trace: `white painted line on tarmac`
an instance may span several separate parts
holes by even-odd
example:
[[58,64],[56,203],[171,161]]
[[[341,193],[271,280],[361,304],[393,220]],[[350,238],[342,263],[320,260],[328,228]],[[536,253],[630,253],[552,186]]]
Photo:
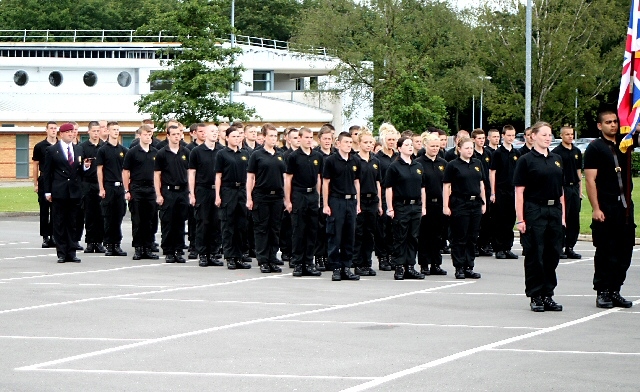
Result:
[[356,386],[344,389],[340,392],[352,392],[363,391],[421,371],[458,360],[478,353],[534,337],[566,328],[599,318],[621,310],[621,308],[613,308],[574,320],[521,335],[505,339],[463,351],[407,369],[402,370]]
[[198,302],[217,303],[221,303],[257,305],[291,306],[333,306],[328,304],[291,303],[279,302],[244,301],[220,300],[187,299],[161,298],[134,298],[128,297],[126,298],[119,298],[122,300],[129,300],[152,301],[165,301],[188,302]]
[[8,339],[31,340],[67,340],[90,341],[143,341],[147,339],[120,338],[104,338],[82,337],[64,337],[42,336],[19,336],[9,335],[1,336],[0,334],[0,339]]
[[118,298],[121,300],[129,300],[150,301],[158,301],[165,302],[163,301],[183,302],[208,302],[208,301],[200,299],[182,299],[160,298],[134,298],[128,297],[126,298]]
[[164,263],[157,264],[151,264],[130,266],[99,270],[81,271],[49,274],[34,276],[21,277],[0,279],[0,281],[4,281],[6,282],[11,281],[31,279],[43,278],[63,276],[76,275],[95,273],[119,271],[123,270],[150,267],[161,266],[166,264]]
[[37,272],[33,271],[35,272],[19,272],[17,273],[26,274],[42,274],[46,272]]
[[50,257],[54,257],[57,255],[55,254],[46,254],[44,255],[36,255],[20,256],[4,258],[0,258],[0,261],[6,261],[17,260],[33,258]]
[[232,373],[215,373],[193,372],[161,371],[146,371],[124,370],[111,370],[93,369],[89,370],[83,369],[32,369],[37,371],[52,372],[75,373],[106,374],[124,374],[145,375],[198,376],[230,377],[251,378],[304,379],[337,380],[374,380],[378,377],[357,377],[341,376],[319,375],[300,375],[278,374],[254,374]]
[[39,285],[62,285],[62,283],[52,282],[35,282],[30,284]]
[[364,321],[341,321],[319,320],[297,320],[276,320],[280,322],[315,323],[328,324],[342,324],[365,325],[396,326],[428,327],[444,327],[448,328],[450,327],[457,328],[500,329],[516,329],[535,330],[539,330],[543,328],[528,327],[508,326],[476,325],[454,324],[417,323],[380,322]]
[[493,348],[486,351],[495,351],[518,352],[540,353],[557,354],[584,354],[607,355],[634,356],[640,356],[640,353],[630,352],[604,352],[584,351],[562,350],[546,350],[524,349],[501,349]]
[[[358,306],[371,304],[414,295],[427,291],[439,290],[462,285],[474,283],[473,281],[467,281],[438,287],[415,291],[383,297],[352,303],[340,305],[336,305],[324,308],[291,313],[282,315],[256,319],[233,323],[215,327],[167,336],[110,348],[91,352],[18,368],[14,370],[41,370],[41,368],[47,367],[102,355],[173,340],[200,335],[212,332],[245,326],[269,321],[273,321],[282,319],[326,312],[330,311],[346,309]],[[258,278],[248,279],[243,282],[252,281],[268,278]]]
[[570,265],[579,263],[587,261],[593,261],[594,259],[594,257],[590,257],[586,258],[578,259],[575,260],[563,262],[559,262],[559,265]]

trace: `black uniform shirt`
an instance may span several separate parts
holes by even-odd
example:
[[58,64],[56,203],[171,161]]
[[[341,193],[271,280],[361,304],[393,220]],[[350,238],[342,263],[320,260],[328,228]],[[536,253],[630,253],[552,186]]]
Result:
[[383,179],[384,180],[386,176],[386,172],[392,163],[396,160],[398,156],[398,152],[393,152],[393,155],[391,156],[386,155],[383,151],[384,150],[380,150],[379,152],[375,154],[375,156],[379,161],[380,165],[380,169],[381,179]]
[[489,171],[491,164],[492,159],[492,155],[489,149],[483,148],[482,154],[478,152],[478,151],[474,149],[474,158],[479,160],[482,166],[483,178],[485,185],[486,191],[488,191],[489,181]]
[[176,154],[167,146],[159,150],[156,157],[154,171],[161,171],[161,186],[186,186],[188,182],[188,170],[190,151],[186,147],[180,146]]
[[103,172],[103,181],[108,183],[117,182],[122,182],[122,173],[124,158],[128,150],[127,148],[118,143],[115,147],[110,143],[106,142],[97,152],[96,161],[95,160],[97,166],[103,166],[102,170]]
[[531,150],[526,144],[522,146],[519,151],[520,155],[521,156],[522,156],[530,152]]
[[329,154],[325,154],[325,152],[320,148],[322,147],[318,146],[313,150],[319,152],[323,157],[324,158],[328,157],[328,156],[333,154],[337,152],[337,150],[333,147],[331,147],[330,152]]
[[247,176],[247,167],[249,158],[249,154],[243,149],[234,150],[229,147],[225,147],[218,152],[215,161],[215,173],[222,173],[222,184],[217,184],[223,186],[235,183],[239,183],[246,184]]
[[290,152],[287,157],[286,151],[284,157],[286,164],[286,174],[293,174],[292,181],[292,188],[312,188],[317,186],[318,174],[321,174],[323,170],[324,160],[321,154],[316,151],[312,150],[309,155],[303,152],[301,148]]
[[489,149],[489,151],[493,154],[497,149],[498,148],[494,148],[489,145],[486,145],[485,148],[488,149]]
[[454,147],[446,151],[444,155],[444,159],[448,162],[450,162],[458,158],[458,155],[456,151],[456,147],[454,145]]
[[329,195],[355,195],[356,191],[354,181],[360,178],[361,171],[359,162],[360,158],[349,153],[347,160],[343,159],[339,152],[326,158],[322,173],[322,177],[330,180],[329,189]]
[[378,192],[377,183],[381,181],[379,160],[375,156],[371,155],[369,161],[364,160],[359,154],[354,157],[360,160],[360,194],[372,194],[377,195]]
[[189,169],[193,169],[196,170],[195,185],[211,186],[215,184],[215,161],[217,154],[220,150],[216,144],[212,150],[204,143],[191,150],[189,161]]
[[549,153],[546,157],[533,148],[530,153],[526,154],[519,159],[516,165],[513,182],[515,187],[524,186],[524,201],[543,202],[549,200],[557,200],[563,195],[563,177],[562,162],[561,157],[553,153]]
[[45,139],[36,144],[34,147],[33,152],[32,161],[36,161],[40,163],[40,171],[41,171],[44,165],[45,156],[47,148],[51,146],[52,144],[47,141],[49,140]]
[[480,183],[483,179],[482,165],[479,160],[472,158],[470,159],[469,164],[460,158],[457,158],[447,164],[444,174],[443,183],[451,183],[451,194],[454,196],[460,196],[464,197],[469,196],[480,196]]
[[247,172],[255,174],[255,183],[254,190],[265,192],[274,191],[278,191],[281,196],[284,188],[284,181],[283,176],[286,170],[286,166],[282,154],[276,151],[273,155],[263,148],[261,149],[255,149],[249,160]]
[[428,201],[429,200],[438,199],[440,202],[442,199],[442,187],[444,175],[444,171],[447,164],[447,161],[437,155],[433,161],[425,155],[418,158],[416,161],[422,165],[424,178],[424,185]]
[[131,182],[142,181],[153,181],[154,177],[155,160],[158,152],[155,148],[150,146],[147,152],[138,144],[126,153],[124,160],[123,169],[130,170],[130,178]]
[[[89,139],[79,145],[83,148],[84,155],[83,160],[89,158],[96,158],[98,151],[105,143],[105,142],[99,139],[97,145],[93,144]],[[97,165],[95,161],[96,160],[92,160],[91,165],[89,169],[84,171],[83,179],[84,181],[96,183],[97,181]]]
[[513,176],[517,162],[520,156],[520,151],[512,147],[510,151],[506,149],[503,145],[500,145],[494,153],[490,169],[495,171],[495,185],[496,189],[509,189],[513,188]]
[[564,185],[574,185],[579,183],[580,179],[577,174],[577,170],[581,170],[582,166],[582,154],[580,150],[572,144],[571,149],[566,148],[562,143],[552,150],[552,152],[560,156],[562,161],[564,176]]
[[193,149],[202,144],[204,143],[198,144],[197,144],[195,140],[193,140],[185,146],[188,150],[193,151]]
[[[609,201],[620,196],[620,191],[617,174],[615,170],[616,167],[610,147],[613,147],[618,159],[619,166],[621,169],[621,175],[625,195],[634,188],[631,181],[631,189],[627,190],[627,160],[630,156],[621,152],[618,147],[622,136],[616,134],[616,144],[601,137],[590,143],[585,152],[584,159],[584,169],[597,169],[597,175],[595,180],[599,203]],[[637,139],[634,137],[634,145],[629,149],[633,149],[637,144]]]
[[244,140],[242,147],[244,150],[248,152],[250,156],[252,155],[254,151],[258,149],[260,146],[261,145],[256,142],[255,145],[256,147],[254,148],[250,147]]
[[[154,146],[154,143],[150,144],[153,146],[159,151],[164,148],[168,146],[168,139],[163,139],[165,140],[159,140]],[[188,145],[187,144],[184,140],[180,140],[179,142],[179,146],[181,147],[185,147]]]
[[424,185],[423,168],[421,164],[415,161],[409,163],[405,162],[402,158],[398,157],[389,167],[384,178],[384,187],[387,188],[391,187],[393,191],[393,198],[396,200],[401,199],[421,200],[421,189]]
[[446,160],[445,157],[445,150],[441,149],[440,149],[438,153],[438,157],[439,157]]

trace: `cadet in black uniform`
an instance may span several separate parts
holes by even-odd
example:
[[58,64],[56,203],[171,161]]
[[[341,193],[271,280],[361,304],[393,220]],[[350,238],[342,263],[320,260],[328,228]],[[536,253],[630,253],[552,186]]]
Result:
[[[392,271],[393,237],[392,220],[386,213],[378,218],[375,242],[375,251],[379,262],[378,269],[381,271]],[[383,143],[383,148],[375,156],[379,161],[381,178],[384,182],[385,175],[389,167],[397,158],[397,152],[395,151],[399,134],[393,125],[388,123],[383,123],[378,130]],[[387,203],[385,190],[382,188],[381,193],[383,211],[387,211],[391,203]],[[381,183],[381,187],[385,185]]]
[[474,149],[474,143],[470,138],[462,137],[458,143],[459,157],[446,165],[443,181],[443,213],[451,217],[450,224],[451,257],[456,271],[454,276],[458,279],[470,278],[479,279],[482,275],[473,271],[475,256],[475,248],[479,232],[481,217],[485,210],[485,195],[481,163],[473,157]]
[[301,128],[299,134],[301,147],[287,156],[286,161],[285,190],[284,199],[285,209],[291,214],[292,232],[292,262],[294,266],[293,276],[301,276],[305,275],[320,276],[321,272],[316,269],[314,261],[314,249],[318,227],[318,213],[320,182],[320,174],[323,168],[323,160],[321,154],[311,149],[314,134],[307,128]]
[[392,201],[386,212],[392,219],[394,239],[394,246],[393,261],[395,265],[394,279],[398,280],[409,279],[424,279],[425,275],[414,270],[418,245],[418,240],[421,217],[426,214],[426,195],[424,187],[423,169],[421,164],[410,159],[413,152],[412,141],[408,138],[402,137],[398,139],[397,145],[399,156],[397,160],[391,164],[385,175],[384,184],[387,199]]
[[560,156],[562,160],[564,177],[563,188],[565,204],[565,215],[566,225],[564,239],[564,254],[571,259],[581,259],[581,255],[577,253],[573,249],[577,241],[580,230],[580,214],[582,195],[582,154],[580,150],[573,145],[574,133],[573,127],[568,126],[563,126],[560,131],[562,143],[551,151]]
[[218,135],[218,128],[214,125],[210,125],[203,128],[204,142],[191,150],[189,164],[188,176],[190,205],[195,208],[195,218],[196,222],[194,251],[199,255],[199,266],[203,267],[210,266],[222,266],[223,262],[216,258],[216,254],[220,246],[220,226],[218,209],[215,203],[215,159],[217,154],[222,147],[217,143]]
[[[326,216],[323,211],[323,203],[322,194],[320,191],[320,201],[318,209],[318,230],[314,250],[316,268],[320,271],[324,271],[326,270],[325,266],[328,260],[328,256],[326,230]],[[324,159],[335,152],[333,145],[335,129],[331,124],[324,124],[321,128],[318,134],[319,144],[314,150],[320,153]]]
[[154,218],[156,207],[156,195],[154,187],[154,169],[157,150],[150,146],[153,134],[152,128],[147,125],[143,125],[135,131],[139,138],[139,142],[126,153],[123,165],[123,180],[125,191],[125,198],[129,203],[132,225],[132,245],[135,249],[133,260],[147,259],[158,260],[158,256],[152,253],[153,237],[152,223]]
[[254,151],[249,160],[247,179],[247,208],[253,212],[256,255],[262,273],[283,272],[278,265],[277,253],[279,246],[279,234],[284,204],[284,175],[286,168],[282,154],[274,149],[278,140],[278,133],[276,127],[272,124],[267,123],[262,126],[261,132],[264,137],[264,146]]
[[46,131],[47,135],[45,139],[39,142],[34,146],[32,158],[33,166],[34,191],[38,194],[38,198],[40,222],[40,234],[43,238],[42,248],[56,247],[55,239],[53,239],[52,212],[52,204],[45,197],[42,185],[42,169],[44,165],[45,155],[47,148],[56,143],[57,139],[56,137],[58,130],[57,124],[53,121],[47,122]]
[[99,188],[97,174],[97,165],[95,161],[98,151],[105,143],[99,138],[100,126],[97,121],[91,121],[88,126],[89,139],[81,144],[84,154],[84,160],[91,160],[91,166],[84,173],[82,182],[84,213],[85,238],[86,246],[83,253],[105,253],[106,251],[102,244],[104,237],[104,221],[100,204],[101,199],[99,193]]
[[454,147],[445,152],[445,156],[444,157],[447,162],[449,162],[456,159],[459,155],[458,150],[459,141],[463,138],[469,138],[470,136],[468,131],[464,130],[459,130],[456,135],[455,138],[455,143]]
[[533,128],[529,127],[524,130],[525,145],[522,146],[519,151],[520,152],[520,156],[522,156],[531,151],[533,147],[532,129]]
[[620,307],[629,308],[634,304],[620,295],[620,290],[626,278],[626,274],[630,265],[635,239],[634,206],[631,196],[633,182],[628,182],[631,156],[631,152],[638,144],[636,138],[625,154],[618,150],[622,136],[618,133],[619,127],[618,118],[614,112],[606,111],[598,115],[597,125],[601,133],[601,137],[591,143],[586,149],[584,164],[587,194],[593,210],[591,227],[593,236],[593,243],[595,247],[593,288],[597,291],[596,306],[602,308]]
[[374,248],[375,239],[374,235],[376,230],[378,217],[383,213],[380,195],[381,191],[380,162],[371,154],[375,143],[373,136],[368,129],[362,128],[359,134],[360,146],[360,151],[355,157],[361,159],[360,166],[360,211],[357,216],[356,223],[354,254],[353,264],[355,267],[354,273],[361,276],[375,276],[376,272],[371,268],[372,264],[371,258]]
[[109,133],[109,137],[107,141],[98,151],[96,159],[99,190],[99,194],[102,199],[101,204],[104,222],[104,242],[106,249],[105,256],[125,256],[128,254],[121,249],[122,233],[122,223],[126,210],[122,174],[124,158],[128,149],[119,143],[119,124],[114,121],[107,123]]
[[161,244],[166,263],[186,263],[181,253],[184,246],[185,222],[187,218],[189,202],[188,189],[188,180],[189,150],[180,145],[181,133],[177,125],[171,125],[168,129],[167,140],[169,140],[167,146],[159,150],[156,157],[154,169],[154,184],[159,211],[162,237]]
[[515,187],[516,225],[522,236],[527,237],[528,248],[524,259],[525,277],[525,294],[532,299],[530,303],[531,310],[537,312],[548,311],[561,311],[562,307],[553,300],[554,289],[557,285],[556,270],[561,252],[564,217],[563,176],[561,157],[547,150],[553,138],[550,124],[538,121],[532,128],[533,149],[518,160],[513,181]]
[[[289,267],[293,268],[294,266],[292,262],[292,224],[290,212],[285,209],[283,213],[280,236],[280,248],[282,261],[289,262]],[[294,128],[285,129],[285,135],[286,149],[283,153],[283,158],[286,164],[289,155],[300,147],[300,139],[298,129]]]
[[500,132],[496,129],[490,129],[487,133],[487,140],[486,147],[491,151],[489,152],[494,153],[498,148],[500,144]]
[[423,138],[423,143],[425,147],[425,154],[415,160],[422,165],[424,178],[426,202],[426,214],[421,218],[418,245],[418,261],[421,267],[421,273],[425,275],[446,275],[447,271],[441,269],[442,257],[440,252],[442,240],[443,204],[442,193],[444,172],[447,162],[443,158],[439,157],[440,143],[438,136],[430,133]]
[[338,152],[328,157],[324,163],[322,173],[323,181],[322,188],[323,194],[324,212],[327,216],[327,231],[329,262],[328,269],[333,269],[332,280],[339,281],[343,279],[352,280],[359,280],[360,276],[353,274],[350,269],[353,257],[355,234],[356,215],[360,208],[359,203],[359,193],[360,189],[359,182],[360,174],[359,163],[350,153],[352,149],[352,139],[348,132],[343,132],[338,135],[337,144]]
[[[196,249],[196,224],[195,209],[193,205],[189,205],[188,218],[187,224],[188,230],[188,238],[189,242],[188,249],[188,259],[198,259],[198,253]],[[193,149],[205,142],[207,125],[203,123],[196,123],[189,125],[192,141],[185,146],[189,151],[193,151]],[[192,193],[190,197],[194,196]]]
[[219,210],[219,215],[221,222],[223,249],[228,269],[248,269],[252,266],[243,260],[243,236],[240,230],[246,230],[247,222],[247,213],[246,208],[247,196],[246,192],[247,168],[249,155],[245,150],[241,149],[242,137],[238,129],[231,125],[226,131],[227,146],[218,152],[215,165],[216,179],[216,198],[215,203]]
[[513,175],[517,161],[521,153],[512,146],[516,132],[514,127],[506,124],[503,128],[503,143],[498,147],[494,153],[489,173],[491,190],[490,200],[493,205],[494,250],[496,259],[516,259],[519,257],[511,251],[514,239],[513,227],[515,222],[515,198],[513,182]]
[[[485,200],[489,200],[491,192],[489,170],[491,165],[492,155],[490,150],[484,146],[486,138],[483,129],[474,129],[471,136],[474,142],[474,158],[479,160],[482,165],[483,180],[485,195]],[[491,211],[490,204],[485,204],[485,211],[482,216],[477,244],[476,245],[476,256],[494,256],[490,250],[493,234],[493,228],[490,216]]]

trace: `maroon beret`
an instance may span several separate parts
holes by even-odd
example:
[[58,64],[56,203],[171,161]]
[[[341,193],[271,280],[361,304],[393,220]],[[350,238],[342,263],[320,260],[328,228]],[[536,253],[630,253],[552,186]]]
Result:
[[59,129],[59,132],[73,131],[74,129],[74,125],[70,123],[66,123],[62,125],[61,125]]

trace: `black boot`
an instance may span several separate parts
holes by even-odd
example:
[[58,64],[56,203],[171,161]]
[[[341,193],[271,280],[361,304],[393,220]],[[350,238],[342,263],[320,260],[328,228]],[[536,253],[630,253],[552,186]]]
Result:
[[188,259],[199,259],[198,254],[195,249],[190,249],[188,255]]
[[106,248],[100,243],[94,243],[95,254],[96,253],[104,253],[106,252]]
[[425,275],[420,273],[419,272],[415,270],[413,265],[408,265],[404,273],[404,278],[407,279],[425,279]]
[[465,279],[465,272],[463,268],[456,268],[455,274],[455,278],[458,279]]
[[158,260],[159,258],[159,256],[153,253],[152,252],[150,248],[143,247],[142,250],[142,257],[143,259]]
[[235,270],[236,268],[235,260],[232,258],[228,258],[227,260],[226,258],[227,264],[227,268],[231,270]]
[[307,276],[315,276],[317,277],[322,275],[322,273],[316,269],[315,264],[310,264],[312,265],[307,265],[306,268],[303,269],[303,274]]
[[270,272],[274,272],[278,273],[282,272],[282,269],[277,265],[279,264],[273,263],[269,263]]
[[379,270],[382,271],[392,271],[392,267],[390,264],[390,256],[383,256],[379,257]]
[[105,254],[105,256],[115,256],[114,251],[113,253],[114,245],[112,244],[105,244],[106,249]]
[[360,276],[354,274],[350,269],[351,268],[343,268],[341,272],[341,278],[345,280],[359,280],[360,278]]
[[394,279],[397,280],[404,280],[404,270],[403,266],[396,266],[395,268]]
[[338,269],[334,269],[333,272],[332,277],[332,281],[340,281],[342,280],[341,275],[341,271],[338,267]]
[[533,296],[535,297],[531,297],[530,307],[532,311],[537,312],[544,312],[545,310],[544,302],[540,296]]
[[619,291],[615,291],[610,293],[610,298],[614,307],[629,308],[633,306],[632,302],[627,300],[623,297],[621,296]]
[[235,260],[236,268],[239,269],[249,269],[251,268],[251,264],[247,263],[242,260],[242,258],[237,258],[233,260]]
[[260,267],[260,272],[265,273],[270,273],[271,271],[270,267],[268,263],[262,263],[264,264],[260,264],[259,269]]
[[326,270],[324,258],[325,257],[319,256],[315,258],[316,264],[316,269],[319,271],[324,271]]
[[596,301],[596,307],[601,308],[613,308],[613,303],[608,291],[604,290],[605,291],[598,291]]
[[303,276],[303,270],[302,265],[295,265],[292,275],[292,276],[296,277],[300,277]]
[[207,255],[208,265],[213,266],[222,266],[224,265],[223,261],[218,259],[215,255]]
[[141,260],[143,256],[143,251],[141,247],[135,247],[134,255],[133,255],[132,259],[135,260]]
[[432,265],[430,269],[430,270],[431,275],[443,275],[441,276],[447,275],[447,271],[443,270],[440,266],[441,265]]
[[206,255],[200,255],[199,258],[199,266],[202,267],[207,267],[209,263]]
[[464,271],[465,278],[475,279],[479,279],[481,278],[481,274],[476,272],[474,272],[472,268],[465,268]]
[[165,262],[168,263],[174,263],[176,262],[174,254],[167,254],[165,257]]
[[127,253],[121,249],[120,244],[115,244],[112,251],[114,256],[127,256]]
[[49,248],[50,246],[50,237],[48,236],[43,236],[43,241],[41,247],[44,248]]
[[175,261],[178,263],[186,263],[186,260],[179,251],[177,251],[174,253]]
[[564,254],[570,259],[581,259],[582,255],[579,254],[575,252],[573,248],[569,247],[568,246],[565,250]]
[[92,253],[96,252],[95,244],[93,243],[87,243],[87,245],[84,250],[84,253]]
[[562,305],[559,304],[555,302],[551,296],[546,296],[541,298],[544,306],[544,310],[547,311],[562,311],[563,309]]

